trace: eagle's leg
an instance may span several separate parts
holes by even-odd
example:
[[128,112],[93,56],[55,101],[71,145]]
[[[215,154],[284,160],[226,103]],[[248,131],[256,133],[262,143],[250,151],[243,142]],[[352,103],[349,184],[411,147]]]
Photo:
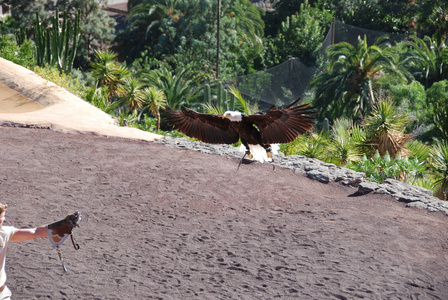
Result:
[[250,151],[249,145],[245,141],[241,141],[243,145],[244,145],[246,149],[245,153],[242,158],[238,165],[237,170],[241,167],[240,166],[244,160],[244,159],[246,156],[246,155],[251,159],[253,158],[253,154]]
[[263,149],[264,148],[266,152],[267,158],[269,158],[273,161],[275,160],[273,160],[271,145],[269,144],[262,144]]
[[242,158],[238,165],[237,169],[238,171],[243,161],[245,156],[246,156],[246,153],[245,153]]
[[244,146],[245,146],[246,150],[244,157],[243,155],[243,160],[246,155],[247,155],[249,159],[252,159],[253,158],[253,154],[250,152],[250,148],[248,143],[245,141],[241,141]]

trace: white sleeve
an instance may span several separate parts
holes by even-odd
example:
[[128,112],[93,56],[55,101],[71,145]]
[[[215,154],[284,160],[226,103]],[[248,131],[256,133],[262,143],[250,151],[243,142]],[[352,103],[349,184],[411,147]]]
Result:
[[5,235],[5,242],[9,241],[9,240],[14,234],[18,229],[16,227],[12,226],[2,226],[2,230],[4,231]]

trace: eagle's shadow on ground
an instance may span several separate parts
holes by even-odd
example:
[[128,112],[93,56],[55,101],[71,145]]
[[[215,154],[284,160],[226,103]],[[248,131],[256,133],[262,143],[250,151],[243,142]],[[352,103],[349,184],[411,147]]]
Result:
[[244,158],[241,160],[241,164],[248,165],[252,164],[258,161]]
[[357,191],[349,195],[347,196],[349,197],[357,197],[365,195],[367,193],[363,193],[359,191]]

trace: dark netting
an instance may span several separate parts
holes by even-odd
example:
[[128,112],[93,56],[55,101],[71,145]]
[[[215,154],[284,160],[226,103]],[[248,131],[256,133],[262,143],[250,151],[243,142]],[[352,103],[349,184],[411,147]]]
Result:
[[[300,97],[304,98],[309,83],[317,71],[317,67],[309,67],[302,63],[296,58],[292,58],[287,61],[279,65],[269,69],[255,73],[223,80],[219,83],[210,85],[209,97],[204,97],[204,101],[226,109],[232,110],[236,108],[234,103],[229,103],[235,100],[229,93],[221,91],[233,85],[243,96],[247,102],[253,106],[257,107],[259,111],[265,111],[273,105],[276,105],[281,108],[289,104]],[[364,29],[334,21],[327,35],[322,44],[323,52],[330,45],[345,41],[357,47],[358,43],[358,37],[367,37],[368,45],[373,45],[377,39],[387,33],[378,31]],[[398,42],[408,38],[404,35],[394,34],[389,34],[389,41]]]
[[289,104],[303,95],[309,82],[312,78],[315,71],[315,67],[308,67],[295,58],[292,58],[281,64],[267,70],[244,76],[236,77],[222,81],[224,86],[235,86],[241,94],[251,102],[256,101],[260,110],[264,110],[274,105],[281,107]]
[[378,38],[386,34],[388,35],[388,40],[392,42],[399,42],[409,38],[405,35],[384,32],[366,29],[350,25],[348,25],[336,20],[334,20],[327,35],[322,44],[322,48],[324,51],[331,45],[336,44],[342,42],[346,42],[352,45],[357,46],[358,42],[358,37],[363,38],[366,36],[368,45],[373,45]]

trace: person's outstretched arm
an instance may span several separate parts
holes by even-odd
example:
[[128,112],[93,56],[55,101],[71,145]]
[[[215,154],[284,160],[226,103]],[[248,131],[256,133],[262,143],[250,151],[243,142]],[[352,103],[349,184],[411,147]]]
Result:
[[17,229],[11,238],[10,241],[15,242],[20,242],[29,240],[37,238],[42,238],[48,236],[48,232],[47,227],[48,226],[44,225],[36,228],[22,229]]

